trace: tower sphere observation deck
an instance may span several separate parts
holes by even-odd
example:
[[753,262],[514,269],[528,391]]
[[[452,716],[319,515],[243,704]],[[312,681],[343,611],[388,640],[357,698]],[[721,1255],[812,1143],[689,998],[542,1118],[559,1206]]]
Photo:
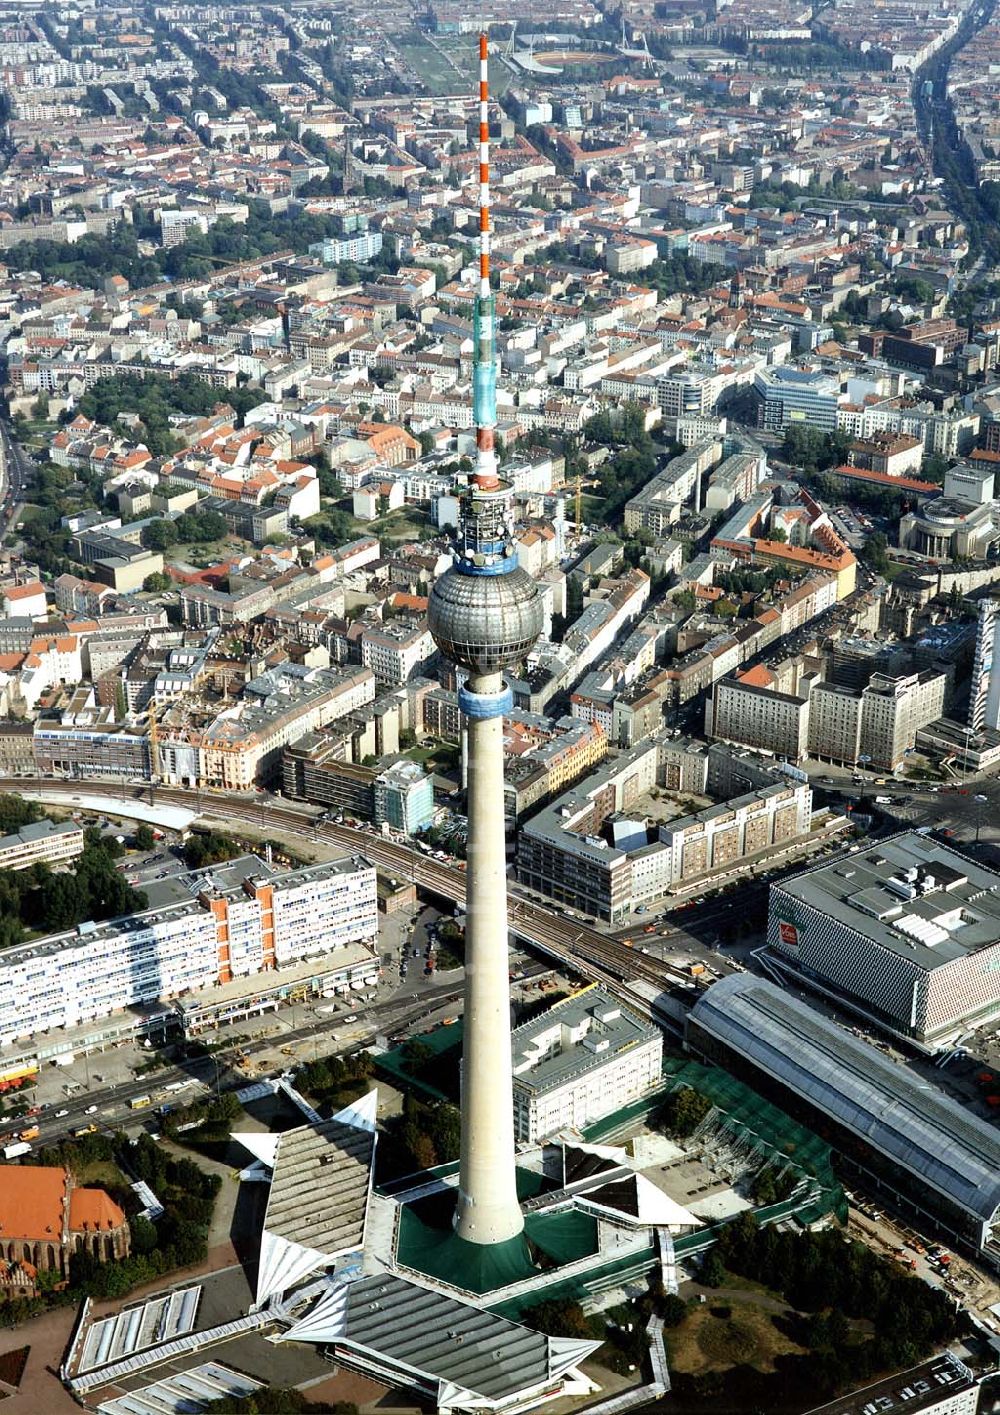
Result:
[[432,586],[428,607],[428,621],[431,634],[443,655],[476,676],[495,673],[520,663],[538,638],[543,624],[543,608],[535,581],[519,565],[506,527],[501,521],[498,538],[490,540],[490,549],[483,549],[482,520],[505,515],[506,488],[500,485],[495,492],[485,493],[474,487],[463,510],[462,543],[456,563]]

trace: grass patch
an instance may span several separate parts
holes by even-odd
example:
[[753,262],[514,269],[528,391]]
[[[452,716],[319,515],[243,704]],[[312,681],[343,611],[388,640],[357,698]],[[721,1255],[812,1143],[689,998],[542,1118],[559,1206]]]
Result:
[[783,1355],[804,1354],[805,1350],[780,1332],[769,1313],[750,1303],[731,1307],[714,1305],[697,1307],[678,1328],[665,1332],[671,1368],[682,1374],[699,1375],[714,1371],[724,1371],[738,1365],[748,1365],[763,1373],[774,1372],[776,1358]]
[[369,523],[358,522],[358,535],[370,534],[374,527],[380,537],[396,542],[407,542],[424,539],[433,529],[428,519],[414,512],[414,508],[394,511]]
[[[474,48],[470,43],[472,36],[461,38],[434,35],[433,42],[421,31],[412,29],[393,41],[406,61],[433,94],[449,94],[463,91],[463,76],[472,60]],[[490,92],[499,97],[508,87],[513,77],[510,71],[497,56],[491,55],[489,61]],[[457,72],[446,56],[450,57],[458,67]]]
[[113,1161],[95,1158],[73,1166],[75,1178],[79,1185],[99,1186],[109,1189],[122,1189],[128,1187],[128,1183],[118,1166]]
[[460,762],[460,749],[457,745],[449,743],[438,743],[429,745],[416,746],[405,751],[403,755],[410,760],[427,767],[428,771],[440,770],[445,772],[456,769]]
[[178,543],[167,552],[164,558],[167,563],[188,564],[200,569],[209,566],[232,555],[244,552],[251,543],[237,538],[227,536],[217,541],[207,542]]

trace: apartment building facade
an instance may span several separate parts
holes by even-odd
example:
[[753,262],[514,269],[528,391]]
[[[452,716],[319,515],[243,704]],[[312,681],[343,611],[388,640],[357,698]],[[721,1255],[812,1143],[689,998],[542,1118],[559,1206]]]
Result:
[[751,670],[746,674],[722,679],[715,685],[712,696],[706,703],[706,736],[736,743],[796,762],[806,758],[808,747],[809,701],[792,695],[775,691],[764,683],[755,680],[754,674],[770,679],[772,675],[763,670]]
[[705,757],[662,737],[645,743],[605,764],[576,787],[549,803],[522,827],[517,845],[517,880],[559,903],[613,923],[624,921],[635,907],[647,904],[696,879],[730,870],[742,859],[777,847],[809,832],[813,801],[808,784],[782,779],[696,813],[657,825],[650,824],[642,799],[655,784],[669,784],[671,767],[704,777]]
[[947,683],[946,675],[925,669],[920,673],[898,676],[877,673],[859,694],[849,687],[822,681],[813,686],[809,698],[808,739],[810,755],[852,765],[863,759],[877,769],[894,770],[915,745],[917,731],[943,715]]
[[0,838],[0,870],[20,871],[40,862],[51,864],[69,861],[79,856],[84,849],[84,831],[82,826],[68,821],[59,823],[47,820],[23,826],[16,832]]
[[334,955],[351,943],[374,944],[378,933],[375,867],[357,855],[279,875],[251,856],[192,876],[192,898],[109,922],[81,924],[76,930],[27,943],[0,953],[0,1046],[56,1028],[78,1027],[127,1009],[228,984],[236,978],[265,973],[321,955]]

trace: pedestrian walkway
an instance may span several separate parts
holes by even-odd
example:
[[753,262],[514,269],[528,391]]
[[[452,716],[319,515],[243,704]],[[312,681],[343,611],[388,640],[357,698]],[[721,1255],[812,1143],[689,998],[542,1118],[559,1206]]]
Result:
[[650,1318],[646,1328],[649,1341],[649,1351],[654,1380],[642,1386],[631,1389],[604,1401],[584,1408],[580,1415],[616,1415],[648,1405],[670,1392],[671,1384],[663,1336],[663,1319],[654,1316]]

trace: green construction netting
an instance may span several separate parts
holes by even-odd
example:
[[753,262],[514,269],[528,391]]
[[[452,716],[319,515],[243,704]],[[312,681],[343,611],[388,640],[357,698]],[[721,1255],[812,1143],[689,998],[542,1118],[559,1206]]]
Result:
[[761,1141],[774,1153],[772,1163],[788,1162],[819,1181],[824,1188],[839,1189],[839,1183],[832,1166],[830,1146],[819,1136],[794,1120],[783,1111],[726,1071],[692,1061],[671,1059],[664,1062],[664,1072],[668,1079],[667,1089],[671,1091],[682,1085],[687,1085],[708,1096],[734,1127],[741,1127]]
[[529,1213],[525,1217],[525,1232],[533,1248],[557,1265],[562,1266],[598,1253],[598,1225],[593,1216],[573,1209],[563,1209],[558,1211]]
[[380,1054],[376,1059],[376,1069],[386,1075],[392,1084],[402,1091],[412,1090],[437,1100],[455,1101],[463,1032],[462,1019],[447,1026],[442,1026],[411,1039],[429,1049],[434,1056],[422,1067],[420,1077],[413,1077],[406,1068],[404,1059],[408,1044],[398,1046]]
[[655,1092],[613,1113],[585,1129],[585,1139],[592,1143],[611,1143],[652,1116],[668,1094],[686,1084],[710,1099],[723,1117],[721,1121],[733,1139],[768,1153],[768,1162],[779,1168],[790,1165],[816,1182],[802,1199],[790,1205],[787,1216],[793,1216],[801,1223],[812,1223],[833,1210],[842,1221],[846,1221],[847,1205],[838,1179],[833,1169],[830,1147],[824,1140],[726,1071],[693,1061],[666,1056],[663,1064],[664,1084]]
[[480,1294],[507,1287],[535,1274],[526,1238],[523,1234],[499,1244],[486,1245],[467,1242],[450,1228],[442,1229],[425,1224],[408,1205],[400,1209],[396,1255],[398,1264]]

